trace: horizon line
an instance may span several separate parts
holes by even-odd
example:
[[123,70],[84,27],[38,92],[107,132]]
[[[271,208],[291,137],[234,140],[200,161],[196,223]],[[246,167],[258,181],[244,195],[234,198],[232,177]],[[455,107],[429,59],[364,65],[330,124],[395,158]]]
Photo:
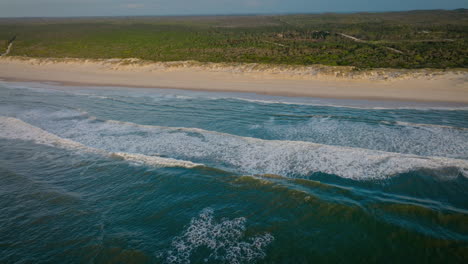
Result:
[[139,15],[94,15],[58,16],[14,16],[8,17],[0,16],[0,19],[36,18],[106,18],[119,17],[123,18],[126,17],[198,17],[235,16],[264,16],[287,15],[309,15],[332,14],[349,14],[372,13],[392,13],[405,12],[428,11],[447,11],[468,10],[467,8],[456,8],[454,9],[417,9],[399,10],[377,11],[379,10],[371,11],[334,11],[312,12],[281,12],[275,13],[271,12],[259,13],[222,13],[192,14],[175,14],[157,15],[153,14]]

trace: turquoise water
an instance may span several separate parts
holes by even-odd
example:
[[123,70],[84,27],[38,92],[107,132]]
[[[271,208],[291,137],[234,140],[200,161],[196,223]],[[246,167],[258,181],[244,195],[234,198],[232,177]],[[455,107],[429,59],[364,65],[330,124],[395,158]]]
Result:
[[156,89],[62,87],[54,84],[0,82],[0,263],[352,263],[466,263],[468,259],[468,107],[463,105],[416,103],[376,102],[278,97],[229,93],[223,94]]

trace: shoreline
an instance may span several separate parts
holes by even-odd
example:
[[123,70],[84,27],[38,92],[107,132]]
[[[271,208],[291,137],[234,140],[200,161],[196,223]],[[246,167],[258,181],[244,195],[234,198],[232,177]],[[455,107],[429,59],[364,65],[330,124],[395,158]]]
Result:
[[192,61],[172,62],[152,62],[135,59],[95,59],[10,57],[0,57],[0,78],[6,81],[51,82],[67,86],[105,86],[193,90],[217,92],[231,92],[252,93],[277,96],[375,100],[430,102],[468,103],[468,69],[443,70],[427,69],[416,70],[394,69],[376,69],[357,71],[351,67],[314,65],[308,66],[273,65],[238,63],[205,63]]

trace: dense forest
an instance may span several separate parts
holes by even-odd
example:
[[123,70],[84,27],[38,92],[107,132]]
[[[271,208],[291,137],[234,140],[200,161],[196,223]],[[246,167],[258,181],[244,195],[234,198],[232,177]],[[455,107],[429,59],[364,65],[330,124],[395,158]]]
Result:
[[209,16],[187,17],[109,17],[87,18],[18,18],[0,19],[0,46],[5,48],[13,36],[17,36],[10,55],[40,57],[119,58],[137,58],[156,61],[194,60],[206,62],[250,62],[280,64],[301,64],[349,65],[364,68],[388,67],[393,68],[468,68],[468,9],[460,9],[449,11],[440,10],[380,13],[278,15],[260,16]]

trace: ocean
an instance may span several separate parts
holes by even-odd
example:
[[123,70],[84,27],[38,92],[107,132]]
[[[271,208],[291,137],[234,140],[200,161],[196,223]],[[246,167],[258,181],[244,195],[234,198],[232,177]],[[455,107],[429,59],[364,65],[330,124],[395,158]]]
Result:
[[237,93],[219,93],[161,89],[62,86],[56,83],[1,82],[0,89],[0,263],[468,263],[468,105],[310,98],[293,98]]

